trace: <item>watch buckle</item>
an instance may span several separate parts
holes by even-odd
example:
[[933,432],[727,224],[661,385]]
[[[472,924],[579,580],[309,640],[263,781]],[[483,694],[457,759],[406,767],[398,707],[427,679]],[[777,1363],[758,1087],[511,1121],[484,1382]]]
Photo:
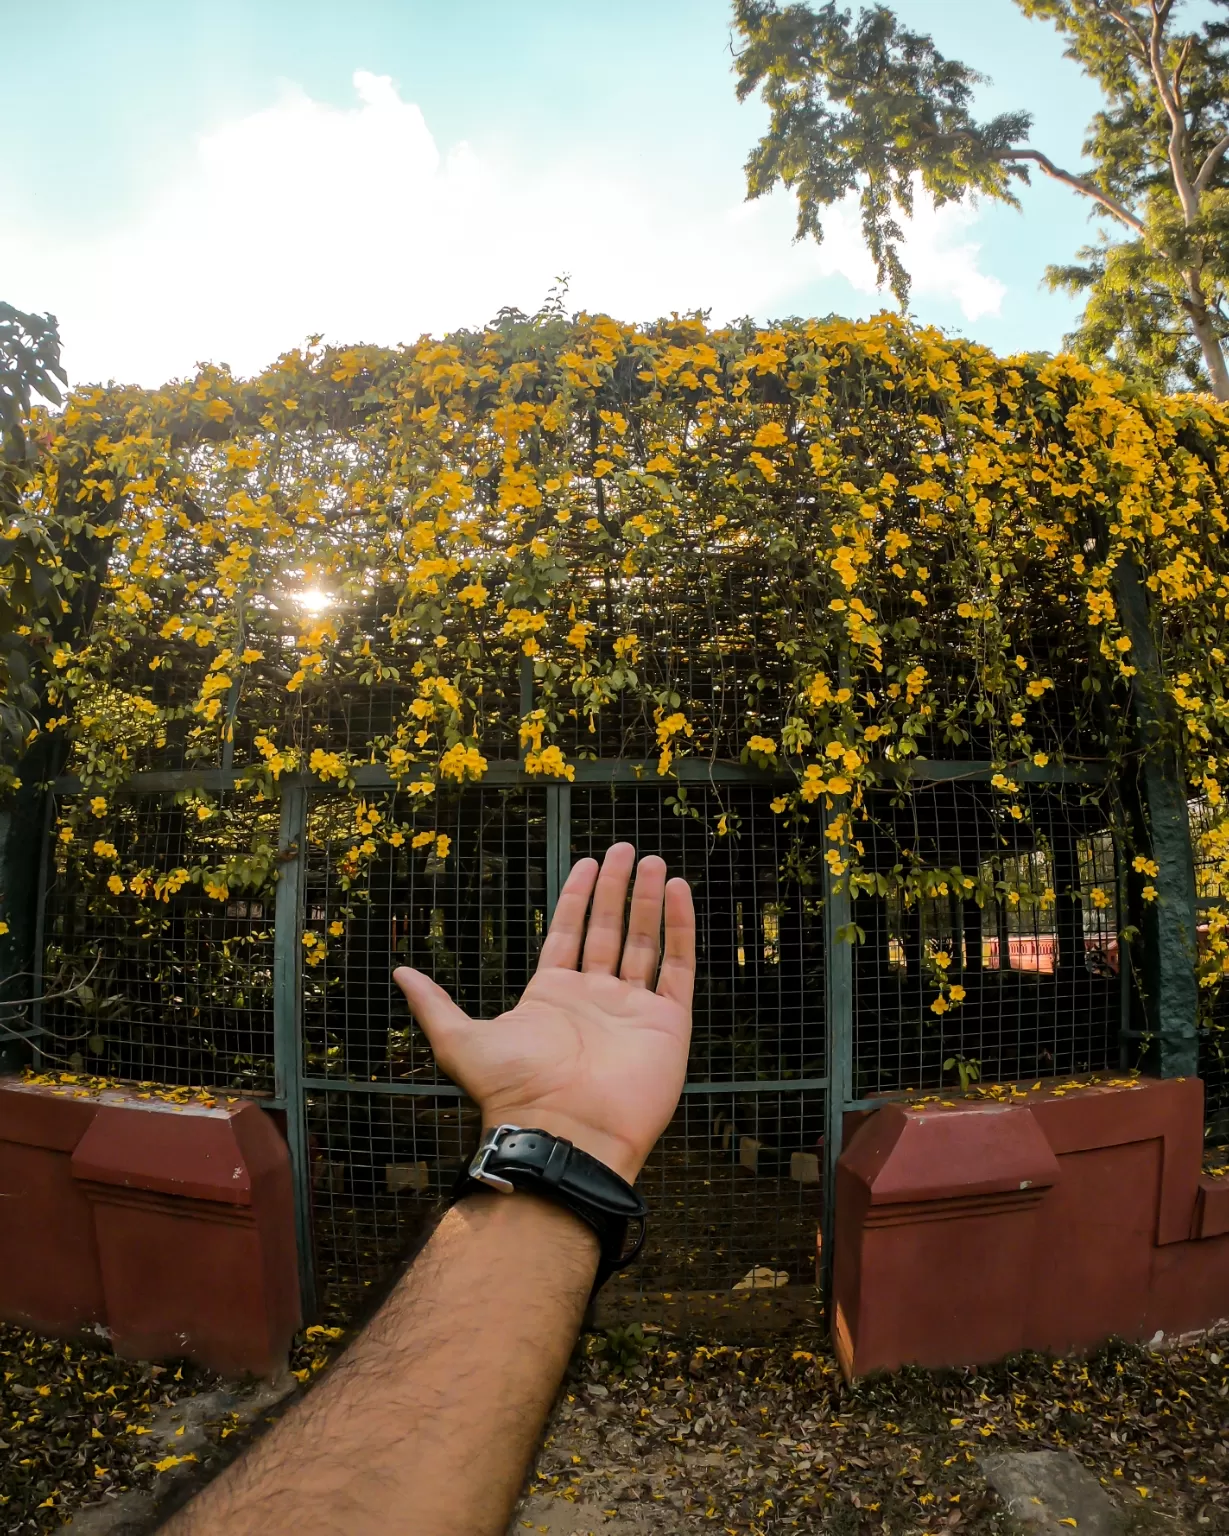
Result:
[[485,1135],[476,1154],[471,1162],[468,1172],[470,1178],[508,1195],[516,1191],[514,1184],[506,1178],[487,1170],[487,1164],[491,1156],[497,1151],[500,1138],[507,1132],[518,1132],[522,1127],[503,1123]]

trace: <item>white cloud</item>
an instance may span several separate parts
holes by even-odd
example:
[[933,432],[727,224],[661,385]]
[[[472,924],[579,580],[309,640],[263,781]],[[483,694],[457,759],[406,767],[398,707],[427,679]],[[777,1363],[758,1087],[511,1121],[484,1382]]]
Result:
[[[839,274],[860,294],[875,294],[874,276],[851,206],[833,210],[822,246],[792,243],[793,205],[783,194],[730,209],[579,161],[542,167],[479,158],[464,143],[443,155],[417,106],[402,100],[391,78],[355,72],[356,105],[339,110],[289,86],[277,103],[201,137],[182,180],[153,190],[145,209],[123,228],[57,238],[16,213],[0,220],[0,293],[25,307],[54,310],[60,318],[69,373],[77,381],[110,377],[149,385],[189,371],[197,360],[224,360],[241,373],[255,371],[314,331],[334,340],[390,343],[485,320],[506,303],[534,309],[557,274],[571,273],[570,303],[631,318],[709,307],[718,320],[748,313],[763,317],[813,304],[816,281]],[[920,203],[905,248],[917,300],[955,303],[969,321],[997,312],[1004,288],[978,268],[979,247],[966,238],[976,213],[958,205],[935,212]]]

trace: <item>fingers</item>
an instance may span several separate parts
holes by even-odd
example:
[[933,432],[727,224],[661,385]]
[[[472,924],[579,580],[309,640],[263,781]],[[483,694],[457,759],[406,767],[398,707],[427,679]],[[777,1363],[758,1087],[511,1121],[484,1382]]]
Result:
[[695,979],[695,915],[690,888],[686,880],[674,877],[665,885],[665,951],[657,988],[658,994],[673,1001],[686,1010],[690,1011]]
[[628,884],[635,861],[635,849],[630,843],[623,842],[610,845],[603,861],[594,890],[581,967],[583,972],[600,971],[613,975],[618,966],[623,944],[624,916]]
[[652,987],[656,976],[660,950],[660,939],[666,866],[664,860],[657,856],[648,856],[640,860],[636,873],[619,974],[622,979],[636,986]]
[[393,971],[393,978],[405,997],[414,1016],[434,1048],[438,1047],[451,1032],[470,1025],[471,1020],[442,987],[417,970],[402,967]]
[[[624,923],[628,884],[636,862],[634,846],[624,842],[610,846],[600,868],[593,858],[582,859],[573,867],[562,889],[537,969],[557,968],[616,973],[629,984],[652,988],[658,969],[663,902],[666,916],[666,950],[657,991],[689,1009],[694,983],[695,957],[695,924],[690,889],[684,879],[665,880],[666,862],[654,854],[639,861],[625,936]],[[436,992],[455,1008],[443,991],[420,976],[419,981]]]
[[539,958],[538,969],[551,968],[576,969],[579,963],[585,923],[585,917],[599,868],[596,859],[584,858],[573,866],[559,896],[553,918]]

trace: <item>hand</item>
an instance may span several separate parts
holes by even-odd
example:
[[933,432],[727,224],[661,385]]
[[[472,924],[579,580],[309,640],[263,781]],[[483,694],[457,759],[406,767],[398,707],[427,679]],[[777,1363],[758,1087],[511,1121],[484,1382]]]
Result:
[[[624,938],[626,894],[636,855],[631,843],[610,846],[600,870],[594,858],[575,864],[564,886],[535,973],[516,1007],[492,1021],[472,1021],[437,984],[418,971],[401,967],[393,975],[432,1046],[437,1062],[482,1108],[484,1125],[517,1124],[564,1136],[632,1182],[676,1109],[684,1079],[690,1034],[695,962],[695,922],[689,885],[678,877],[667,882],[665,861],[653,855],[639,861]],[[663,905],[665,912],[665,948],[658,976]]]

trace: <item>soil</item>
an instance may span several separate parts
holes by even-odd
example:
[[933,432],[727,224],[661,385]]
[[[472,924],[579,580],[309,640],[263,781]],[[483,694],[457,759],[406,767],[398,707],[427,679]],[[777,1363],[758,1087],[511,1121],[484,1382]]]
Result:
[[[734,1313],[706,1322],[704,1335],[680,1326],[653,1330],[622,1322],[581,1340],[512,1531],[515,1536],[680,1536],[690,1531],[759,1536],[796,1532],[852,1536],[1007,1536],[1012,1522],[981,1471],[986,1454],[1015,1450],[1071,1450],[1109,1493],[1132,1534],[1229,1533],[1229,1329],[1146,1349],[1114,1343],[1087,1361],[1024,1356],[991,1368],[935,1373],[912,1370],[845,1385],[818,1326],[791,1318],[787,1337],[748,1342]],[[44,1536],[79,1511],[97,1512],[132,1489],[151,1491],[142,1508],[157,1512],[215,1473],[277,1410],[250,1412],[259,1384],[228,1385],[190,1366],[155,1366],[115,1359],[102,1344],[64,1343],[0,1327],[0,1530],[13,1536]],[[339,1330],[317,1328],[301,1337],[293,1363],[300,1386],[309,1386],[345,1342]],[[176,1448],[177,1423],[187,1420],[193,1449]],[[154,1513],[124,1530],[154,1529]]]
[[1151,1350],[1114,1343],[1087,1361],[1024,1356],[991,1368],[937,1373],[909,1370],[846,1386],[823,1337],[797,1332],[790,1341],[742,1346],[680,1336],[648,1335],[644,1358],[631,1364],[636,1342],[623,1331],[588,1337],[574,1364],[513,1531],[566,1536],[672,1536],[703,1529],[743,1536],[830,1532],[835,1536],[938,1536],[940,1532],[1007,1533],[1014,1525],[981,1472],[985,1454],[1014,1450],[1071,1450],[1111,1496],[1129,1532],[1229,1532],[1229,1330]]

